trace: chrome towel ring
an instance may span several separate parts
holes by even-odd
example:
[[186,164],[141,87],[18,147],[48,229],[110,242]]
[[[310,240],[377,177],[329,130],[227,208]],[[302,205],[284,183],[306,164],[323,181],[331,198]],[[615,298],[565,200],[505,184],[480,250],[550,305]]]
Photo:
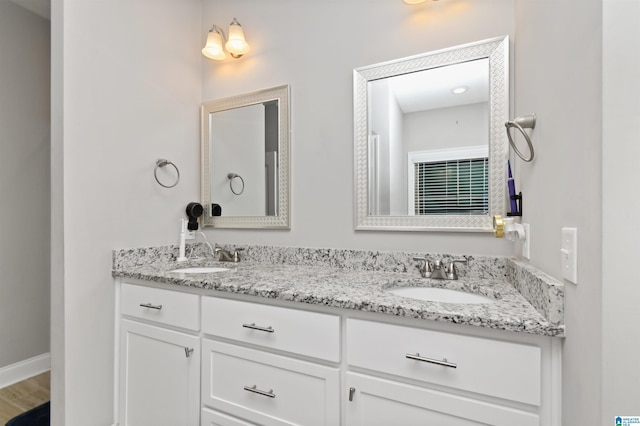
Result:
[[[510,144],[515,152],[523,161],[528,162],[532,161],[534,157],[534,150],[532,142],[529,136],[524,129],[534,129],[536,122],[536,115],[534,114],[519,117],[505,123],[506,130]],[[526,159],[518,149],[512,138],[510,130],[511,127],[515,127],[522,135],[525,139],[528,145],[530,153],[529,157]]]
[[[236,195],[241,195],[243,192],[245,187],[245,183],[243,179],[239,174],[230,172],[227,176],[229,180],[229,184],[231,192]],[[240,179],[241,183],[242,183],[242,187],[239,192],[236,192],[233,187],[233,180],[237,178]]]
[[[154,171],[154,177],[157,183],[163,187],[168,188],[172,188],[176,186],[179,182],[180,178],[180,172],[178,168],[175,164],[170,161],[166,159],[158,159],[155,166]],[[176,179],[174,183],[170,185],[165,184],[160,181],[157,174],[159,168],[164,167],[168,165],[172,165],[176,172]]]

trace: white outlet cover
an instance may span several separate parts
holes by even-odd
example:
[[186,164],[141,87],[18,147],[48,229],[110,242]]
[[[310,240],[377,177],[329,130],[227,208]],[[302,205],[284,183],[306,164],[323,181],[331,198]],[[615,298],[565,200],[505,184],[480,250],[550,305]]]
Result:
[[562,228],[561,258],[562,266],[562,274],[564,279],[577,284],[577,228]]

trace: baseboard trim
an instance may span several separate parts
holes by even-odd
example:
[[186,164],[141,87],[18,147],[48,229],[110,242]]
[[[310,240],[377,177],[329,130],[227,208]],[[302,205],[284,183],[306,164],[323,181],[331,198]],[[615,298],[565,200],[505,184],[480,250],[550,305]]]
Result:
[[50,370],[51,364],[50,353],[45,353],[13,364],[5,367],[0,368],[0,388],[6,387],[39,374],[44,372]]

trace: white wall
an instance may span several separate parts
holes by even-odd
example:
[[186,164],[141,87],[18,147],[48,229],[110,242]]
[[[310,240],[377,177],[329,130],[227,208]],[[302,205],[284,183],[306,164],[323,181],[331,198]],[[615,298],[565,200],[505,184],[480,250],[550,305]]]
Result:
[[50,151],[49,145],[50,125],[49,91],[50,26],[48,21],[7,0],[0,0],[0,123],[0,277],[0,369],[49,352],[49,248],[50,230],[48,214],[50,205],[49,184],[49,171]]
[[578,227],[578,285],[566,282],[565,312],[566,338],[564,342],[563,383],[563,426],[598,424],[601,417],[602,327],[601,209],[602,201],[601,133],[602,129],[601,75],[602,53],[602,4],[600,0],[570,0],[561,2],[550,0],[520,0],[516,2],[515,69],[515,116],[536,113],[538,122],[532,136],[537,155],[533,162],[512,161],[523,197],[523,221],[531,224],[531,264],[557,278],[562,279],[560,257],[562,227]]
[[411,151],[419,151],[481,145],[489,145],[489,107],[487,102],[477,103],[417,112],[404,115],[404,134],[406,134],[404,152],[405,154]]
[[252,51],[240,60],[228,59],[222,62],[206,61],[203,65],[203,100],[208,101],[284,84],[291,84],[292,140],[291,231],[231,230],[207,230],[210,240],[222,242],[317,247],[328,247],[382,250],[413,250],[457,253],[510,254],[512,243],[493,238],[492,234],[379,232],[354,232],[352,74],[354,68],[447,47],[514,33],[514,0],[493,0],[429,2],[419,6],[409,6],[399,1],[377,0],[329,0],[320,2],[279,0],[263,1],[204,0],[200,42],[205,40],[206,30],[214,23],[226,27],[234,16],[241,22]]
[[[113,423],[114,287],[111,272],[111,249],[177,243],[180,219],[188,202],[199,200],[199,124],[201,47],[200,14],[200,2],[194,0],[57,0],[53,2],[54,71],[53,208],[54,224],[65,226],[63,232],[53,234],[54,258],[63,263],[53,267],[53,289],[55,293],[52,319],[55,328],[64,327],[64,333],[56,332],[54,346],[53,425],[109,425]],[[165,189],[154,183],[153,170],[157,158],[170,158],[181,170],[181,183],[173,189]]]
[[640,416],[640,402],[638,386],[640,382],[640,364],[637,357],[640,350],[640,287],[636,265],[640,251],[640,224],[637,213],[640,209],[640,200],[637,188],[640,181],[640,170],[637,164],[640,157],[640,129],[638,125],[640,114],[640,85],[637,80],[640,73],[640,51],[637,44],[640,39],[640,2],[633,0],[605,0],[603,12],[603,146],[602,151],[603,173],[603,234],[602,257],[603,264],[602,319],[603,323],[602,364],[603,411],[601,424],[613,424],[614,416],[625,415]]

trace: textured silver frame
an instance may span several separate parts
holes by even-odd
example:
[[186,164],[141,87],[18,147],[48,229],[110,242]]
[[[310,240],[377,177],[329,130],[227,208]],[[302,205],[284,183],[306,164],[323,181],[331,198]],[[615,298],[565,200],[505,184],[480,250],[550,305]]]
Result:
[[[241,95],[203,103],[201,107],[201,198],[204,209],[203,225],[224,228],[286,229],[290,229],[290,108],[289,100],[290,96],[290,85],[284,85],[276,87]],[[211,216],[210,169],[210,151],[209,142],[210,138],[209,119],[209,114],[217,112],[256,104],[274,100],[279,100],[278,117],[279,124],[278,157],[278,215],[272,216]]]
[[[495,38],[426,53],[355,69],[353,73],[354,95],[354,136],[355,230],[433,231],[455,231],[472,232],[493,231],[493,215],[506,215],[506,168],[508,153],[504,123],[508,120],[509,106],[509,36]],[[483,58],[489,58],[489,133],[489,213],[485,215],[440,215],[418,216],[380,216],[368,214],[368,93],[367,86],[369,81]]]

